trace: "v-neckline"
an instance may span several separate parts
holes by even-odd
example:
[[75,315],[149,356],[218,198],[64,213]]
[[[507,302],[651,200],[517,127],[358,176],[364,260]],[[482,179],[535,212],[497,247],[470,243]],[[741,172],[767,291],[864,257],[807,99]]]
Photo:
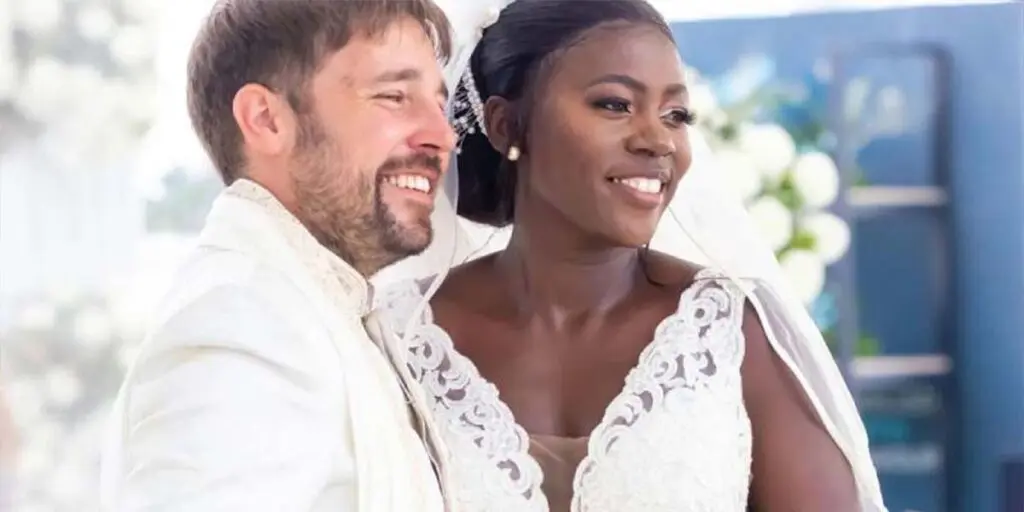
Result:
[[[595,452],[595,435],[607,428],[608,416],[615,405],[626,398],[632,374],[643,369],[644,363],[660,340],[658,335],[664,325],[676,318],[682,313],[683,300],[688,299],[690,294],[701,281],[713,273],[710,268],[705,267],[695,273],[691,282],[680,292],[675,310],[658,322],[651,340],[645,345],[636,362],[628,371],[623,379],[622,387],[603,409],[601,420],[584,436],[587,440],[587,451],[573,471],[573,478],[571,483],[572,493],[569,512],[576,512],[577,488],[582,477],[581,472],[586,465],[591,462]],[[514,428],[526,437],[527,449],[523,455],[539,468],[540,481],[536,490],[543,495],[542,485],[546,477],[543,468],[527,447],[533,436],[517,419],[514,411],[501,397],[501,390],[491,381],[482,375],[476,363],[457,349],[449,332],[434,321],[433,307],[428,302],[424,309],[425,316],[434,327],[447,338],[447,345],[451,348],[452,356],[457,357],[465,366],[459,369],[459,373],[464,373],[466,378],[479,380],[481,384],[494,390],[495,405],[507,411],[509,420]],[[550,512],[547,496],[544,495],[545,508]]]

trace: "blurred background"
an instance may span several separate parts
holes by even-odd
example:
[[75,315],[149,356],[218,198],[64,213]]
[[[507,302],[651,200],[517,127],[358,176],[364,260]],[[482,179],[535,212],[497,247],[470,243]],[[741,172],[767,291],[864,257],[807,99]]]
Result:
[[[1024,3],[1016,1],[787,0],[653,1],[670,19],[690,75],[691,97],[703,131],[828,341],[854,392],[869,430],[888,505],[894,511],[945,512],[1024,512],[1024,149],[1024,59]],[[157,0],[0,0],[0,511],[95,511],[100,433],[146,317],[202,223],[221,184],[191,132],[184,106],[184,62],[192,38],[210,3],[204,0],[168,4]],[[456,24],[460,19],[459,0],[443,0]]]

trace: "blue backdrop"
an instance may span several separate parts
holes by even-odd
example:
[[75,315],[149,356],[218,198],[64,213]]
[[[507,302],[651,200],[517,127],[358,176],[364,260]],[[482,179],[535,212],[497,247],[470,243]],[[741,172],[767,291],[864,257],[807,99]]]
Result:
[[[1022,123],[1022,42],[1022,5],[1018,2],[994,5],[921,8],[796,16],[783,18],[701,21],[673,25],[685,61],[711,77],[727,71],[744,55],[762,53],[775,58],[775,72],[781,80],[803,81],[832,52],[874,42],[929,42],[941,45],[952,55],[952,142],[949,148],[953,213],[955,309],[957,317],[955,361],[959,374],[963,455],[958,466],[949,468],[955,476],[956,511],[997,511],[999,463],[1006,457],[1024,452],[1024,226],[1024,127]],[[857,223],[858,268],[864,328],[880,337],[886,351],[894,353],[927,352],[937,350],[935,270],[936,254],[941,251],[942,227],[922,212]],[[877,142],[863,151],[860,159],[868,178],[875,183],[920,184],[932,181],[923,153],[922,133],[912,133],[902,137]],[[925,108],[913,98],[928,84],[906,65],[896,64],[865,71],[898,84],[907,91],[911,110]],[[923,503],[924,512],[935,506],[915,496],[919,491],[890,480],[884,484],[892,505]]]

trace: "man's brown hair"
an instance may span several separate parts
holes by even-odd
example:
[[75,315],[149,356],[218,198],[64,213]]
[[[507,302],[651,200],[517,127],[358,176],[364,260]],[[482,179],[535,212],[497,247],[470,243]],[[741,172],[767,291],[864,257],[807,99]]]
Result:
[[244,163],[241,146],[241,133],[233,117],[232,106],[235,95],[247,83],[258,83],[286,96],[297,113],[306,110],[306,85],[329,55],[341,49],[355,36],[373,37],[382,34],[394,23],[405,17],[418,21],[434,43],[440,61],[446,61],[451,53],[451,27],[443,11],[430,0],[219,0],[198,34],[189,55],[187,102],[192,125],[226,185],[240,177]]

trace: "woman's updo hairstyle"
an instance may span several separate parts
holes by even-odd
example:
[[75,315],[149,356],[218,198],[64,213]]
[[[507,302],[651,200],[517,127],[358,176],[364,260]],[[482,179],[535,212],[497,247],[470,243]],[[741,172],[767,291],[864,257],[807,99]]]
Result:
[[[574,44],[586,31],[602,24],[619,21],[654,25],[672,40],[671,30],[659,12],[644,0],[516,0],[504,9],[495,23],[485,29],[481,39],[470,58],[469,67],[480,101],[485,103],[491,96],[499,96],[515,104],[531,93],[542,67],[553,54]],[[516,164],[495,150],[481,128],[464,133],[457,159],[459,189],[457,213],[472,221],[496,227],[506,226],[513,221],[516,183]],[[526,102],[521,102],[510,116],[511,143],[516,144],[524,153],[529,110],[527,105],[534,98],[528,98]],[[460,81],[454,97],[466,98],[465,81]]]

